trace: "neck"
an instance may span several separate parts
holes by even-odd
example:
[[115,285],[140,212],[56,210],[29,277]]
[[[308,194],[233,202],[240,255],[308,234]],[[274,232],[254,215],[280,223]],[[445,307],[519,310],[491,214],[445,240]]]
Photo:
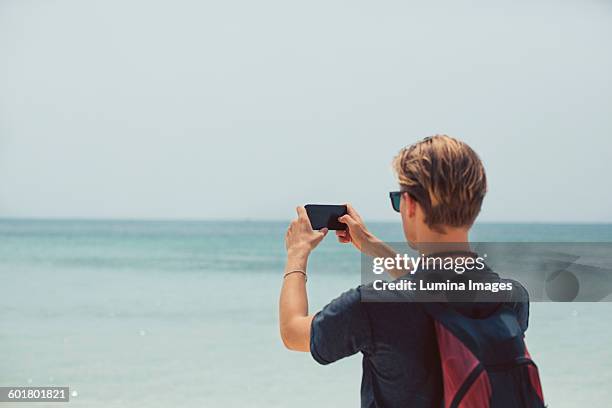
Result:
[[426,227],[418,232],[417,241],[417,246],[422,253],[426,255],[437,252],[470,251],[470,246],[468,240],[468,229],[466,228],[443,227],[444,232],[439,232]]

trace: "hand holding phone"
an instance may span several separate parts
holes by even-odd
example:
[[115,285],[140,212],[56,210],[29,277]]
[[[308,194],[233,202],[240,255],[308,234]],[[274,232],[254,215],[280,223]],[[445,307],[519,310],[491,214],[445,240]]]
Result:
[[347,225],[338,221],[338,218],[346,214],[347,214],[347,205],[331,205],[309,204],[304,207],[305,208],[312,227],[315,230],[319,230],[323,228],[327,228],[330,230],[347,230]]

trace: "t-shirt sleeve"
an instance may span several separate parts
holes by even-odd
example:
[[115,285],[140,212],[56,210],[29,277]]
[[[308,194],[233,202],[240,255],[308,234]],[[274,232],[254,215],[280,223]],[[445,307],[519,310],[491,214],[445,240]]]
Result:
[[367,351],[371,345],[371,328],[365,307],[361,301],[360,288],[349,290],[323,308],[313,319],[311,327],[310,346],[311,354],[315,360],[321,364],[328,364],[358,352]]
[[529,302],[520,302],[515,304],[515,312],[521,328],[524,333],[528,327],[529,315]]
[[513,309],[517,317],[520,326],[523,332],[527,331],[529,319],[529,295],[527,291],[518,281],[515,285],[515,291],[514,296]]

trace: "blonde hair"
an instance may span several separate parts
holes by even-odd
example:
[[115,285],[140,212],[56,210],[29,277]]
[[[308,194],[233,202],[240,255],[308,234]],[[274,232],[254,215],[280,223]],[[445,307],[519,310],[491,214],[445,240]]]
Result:
[[466,143],[445,135],[435,135],[424,139],[414,144],[402,149],[392,162],[402,191],[408,192],[421,206],[425,214],[425,222],[431,228],[442,231],[444,226],[460,227],[472,225],[480,211],[483,200],[487,190],[486,176],[483,164],[478,156]]

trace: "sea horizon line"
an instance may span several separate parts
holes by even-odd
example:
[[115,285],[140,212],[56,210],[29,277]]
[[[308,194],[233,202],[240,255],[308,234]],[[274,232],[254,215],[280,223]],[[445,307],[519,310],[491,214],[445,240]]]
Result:
[[[222,222],[233,223],[286,223],[290,219],[274,218],[198,218],[184,217],[186,218],[140,217],[83,217],[77,216],[73,217],[25,216],[0,216],[0,222],[38,221],[39,222],[144,222],[142,223],[150,222],[171,223],[175,222],[182,223],[218,223]],[[474,225],[528,225],[532,224],[537,225],[612,225],[612,221],[591,221],[571,220],[567,221],[549,220],[485,220],[477,221]],[[395,220],[389,219],[371,219],[367,223],[388,224],[400,223],[399,219]]]

